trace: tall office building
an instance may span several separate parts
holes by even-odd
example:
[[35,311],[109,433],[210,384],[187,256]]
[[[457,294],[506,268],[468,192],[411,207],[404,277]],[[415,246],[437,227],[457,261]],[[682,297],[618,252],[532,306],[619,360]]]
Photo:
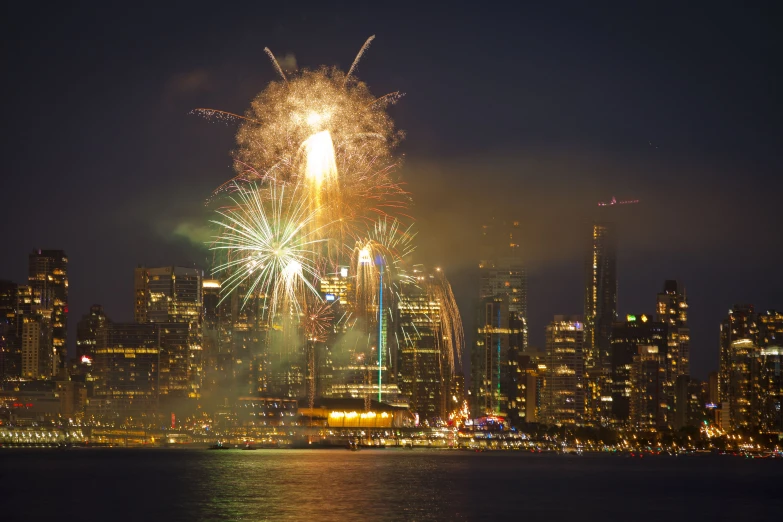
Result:
[[674,280],[667,280],[664,284],[663,292],[657,295],[656,321],[664,323],[666,328],[667,346],[667,379],[673,382],[680,376],[690,374],[689,362],[690,356],[690,330],[688,326],[688,305],[685,291],[678,288],[678,282]]
[[21,344],[22,378],[34,380],[52,378],[56,372],[57,355],[52,346],[52,333],[51,314],[25,314],[21,319]]
[[202,338],[203,304],[202,273],[199,269],[170,266],[155,268],[138,267],[135,271],[135,315],[137,323],[147,323],[166,324],[161,331],[161,373],[164,377],[161,387],[161,394],[173,397],[187,397],[196,398],[200,396],[202,376]]
[[720,325],[720,346],[719,393],[723,415],[729,422],[722,427],[727,430],[742,429],[750,429],[760,424],[760,409],[758,389],[758,381],[759,377],[758,364],[759,355],[757,318],[752,305],[735,305]]
[[398,372],[397,381],[401,393],[408,398],[411,411],[418,414],[421,420],[447,419],[448,412],[458,408],[459,404],[453,404],[454,388],[454,377],[451,373],[443,351],[449,345],[442,327],[441,312],[443,305],[433,287],[442,283],[435,274],[427,271],[423,265],[413,265],[412,279],[401,282],[397,307],[399,315],[397,322],[399,343],[397,364]]
[[474,416],[494,415],[514,418],[519,416],[516,410],[521,401],[516,400],[521,390],[518,386],[517,361],[524,348],[526,329],[525,324],[517,312],[511,312],[508,294],[495,297],[486,297],[482,301],[477,320],[477,339],[472,351],[471,362],[472,381],[471,408]]
[[[664,324],[653,320],[645,314],[627,315],[625,322],[616,322],[613,327],[611,339],[611,410],[614,421],[623,424],[631,421],[631,400],[634,387],[632,372],[634,365],[634,358],[640,355],[645,363],[660,358],[661,366],[665,370],[665,362],[667,355],[666,330]],[[663,376],[659,381],[660,388],[656,388],[659,394],[651,398],[652,404],[665,404],[667,396],[666,388],[667,384],[665,372]],[[644,365],[644,371],[649,373],[652,363]],[[641,351],[641,347],[653,347]],[[663,421],[668,422],[668,416]]]
[[664,387],[666,380],[666,363],[663,355],[655,345],[638,345],[636,355],[633,354],[629,377],[629,382],[631,390],[628,398],[629,408],[628,424],[637,430],[654,430],[667,424],[667,404],[665,400]]
[[110,319],[106,316],[101,305],[95,304],[90,307],[90,312],[84,315],[81,320],[77,323],[77,339],[76,343],[77,351],[76,356],[80,361],[84,356],[93,361],[97,344],[97,337],[99,329],[109,323]]
[[[527,329],[527,275],[522,262],[520,247],[520,230],[518,221],[511,221],[507,222],[493,218],[482,226],[480,246],[480,259],[479,263],[480,275],[479,299],[507,296],[508,300],[509,311],[514,313],[516,317],[523,321],[525,330]],[[523,342],[527,345],[527,334]]]
[[29,263],[28,282],[33,294],[33,299],[39,314],[51,314],[51,332],[50,341],[55,358],[53,369],[54,374],[64,369],[67,361],[67,345],[68,287],[68,258],[63,250],[36,250],[29,255]]
[[98,331],[93,367],[95,380],[93,397],[89,409],[90,413],[103,421],[111,421],[136,426],[157,426],[158,403],[160,392],[160,326],[156,324],[106,323]]
[[546,373],[542,411],[544,423],[558,425],[577,426],[585,424],[585,359],[584,354],[585,338],[584,324],[581,317],[557,315],[546,329],[546,353],[545,357]]
[[761,418],[759,427],[763,432],[783,434],[783,313],[772,310],[762,313],[757,316],[759,353],[759,382]]
[[0,382],[10,379],[20,378],[21,374],[21,349],[20,340],[17,334],[18,304],[18,285],[10,281],[0,280]]
[[587,415],[591,422],[598,424],[605,424],[611,416],[611,351],[612,325],[617,319],[617,240],[615,226],[612,222],[593,222],[590,246],[586,264],[585,307],[585,365],[588,378],[587,403]]

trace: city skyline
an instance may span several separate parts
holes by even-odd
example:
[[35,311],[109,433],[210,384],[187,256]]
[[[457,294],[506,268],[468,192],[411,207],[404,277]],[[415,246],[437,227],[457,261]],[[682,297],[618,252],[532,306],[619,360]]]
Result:
[[783,284],[779,199],[783,190],[782,9],[774,2],[530,3],[192,2],[13,4],[4,10],[0,172],[0,455],[5,486],[0,518],[7,520],[189,520],[615,520],[774,520],[780,518],[779,485],[783,476]]
[[[377,93],[398,89],[408,94],[392,113],[406,133],[404,176],[418,200],[412,210],[429,242],[419,247],[420,262],[448,269],[469,331],[477,268],[471,252],[479,241],[466,232],[500,208],[521,222],[520,245],[527,269],[531,346],[544,347],[542,328],[556,314],[582,313],[582,237],[598,201],[629,198],[641,199],[619,252],[619,313],[655,310],[650,296],[666,278],[684,282],[691,300],[692,372],[703,377],[717,365],[715,320],[740,301],[774,309],[783,284],[773,263],[781,254],[778,243],[762,239],[772,231],[780,159],[774,152],[778,135],[769,113],[778,109],[767,30],[747,31],[747,27],[767,27],[772,18],[750,10],[678,8],[676,20],[661,11],[575,11],[571,16],[546,8],[528,9],[517,23],[493,21],[492,30],[456,17],[448,28],[434,22],[439,14],[422,8],[416,20],[394,11],[381,19],[361,10],[333,19],[337,32],[288,11],[256,12],[219,14],[225,24],[210,24],[195,10],[162,9],[154,21],[133,13],[124,18],[128,28],[109,32],[105,23],[94,23],[71,39],[79,17],[108,17],[112,11],[61,13],[54,10],[35,17],[36,27],[27,25],[26,7],[17,6],[19,23],[8,36],[21,44],[10,47],[9,72],[22,71],[31,61],[40,65],[1,87],[11,106],[4,136],[7,164],[5,191],[31,195],[38,186],[54,187],[41,195],[33,215],[14,200],[0,211],[4,223],[28,216],[6,232],[6,252],[62,247],[71,257],[72,311],[79,316],[99,302],[110,315],[129,320],[132,312],[123,296],[133,283],[125,274],[139,263],[151,266],[205,264],[198,207],[228,170],[233,130],[187,115],[194,107],[215,105],[239,112],[274,73],[263,52],[264,45],[277,49],[283,63],[310,66],[337,61],[344,67],[367,34],[379,34],[370,60],[361,64],[360,74]],[[26,276],[25,262],[11,256],[1,257],[0,274],[17,282]],[[753,223],[753,239],[739,249],[725,249],[725,238],[748,233],[742,223]],[[149,37],[139,46],[129,29],[144,22]],[[37,135],[44,127],[54,136],[39,155]],[[207,42],[198,27],[208,25],[214,33]],[[283,26],[249,21],[287,19]],[[756,270],[736,270],[750,259]],[[166,32],[171,25],[181,30],[175,39]],[[618,19],[635,34],[614,28]],[[727,40],[735,29],[747,37]],[[55,87],[49,79],[52,70],[59,79]],[[476,35],[463,43],[460,33]],[[462,64],[476,64],[468,74]],[[438,62],[438,75],[428,72]]]

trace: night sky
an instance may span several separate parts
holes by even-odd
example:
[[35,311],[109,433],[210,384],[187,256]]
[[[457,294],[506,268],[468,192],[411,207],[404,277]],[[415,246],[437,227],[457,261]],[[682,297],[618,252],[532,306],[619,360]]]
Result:
[[92,303],[102,303],[112,320],[131,321],[133,314],[133,269],[137,264],[206,266],[209,255],[203,244],[207,216],[203,203],[215,187],[230,177],[234,128],[188,114],[195,107],[212,107],[240,113],[276,74],[262,49],[268,45],[284,64],[313,68],[325,63],[347,69],[367,36],[378,36],[357,71],[377,96],[399,89],[407,94],[390,112],[407,136],[398,151],[406,156],[402,176],[413,196],[419,231],[418,261],[443,266],[453,283],[471,341],[478,285],[476,246],[481,222],[491,215],[519,218],[524,233],[520,241],[529,272],[529,314],[532,345],[543,347],[544,327],[554,314],[583,313],[583,264],[589,225],[598,201],[629,198],[642,200],[622,218],[619,263],[619,313],[654,312],[655,298],[665,279],[678,278],[687,288],[691,312],[692,374],[702,378],[717,366],[718,323],[735,302],[753,303],[760,309],[783,307],[783,283],[780,198],[783,191],[781,13],[772,2],[763,7],[646,3],[642,6],[577,4],[512,10],[474,2],[469,9],[367,2],[363,8],[325,1],[313,9],[298,1],[290,9],[193,2],[165,8],[143,3],[48,8],[17,2],[2,19],[2,178],[0,279],[26,281],[28,253],[34,248],[65,249],[70,259],[70,346],[73,351],[76,323]]

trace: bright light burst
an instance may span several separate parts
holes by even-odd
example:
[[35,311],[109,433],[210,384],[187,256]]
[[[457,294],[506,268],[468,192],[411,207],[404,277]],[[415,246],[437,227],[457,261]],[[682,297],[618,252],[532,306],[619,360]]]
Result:
[[272,182],[266,187],[259,187],[254,184],[236,187],[230,198],[232,205],[217,212],[223,219],[211,221],[219,227],[220,235],[215,238],[211,249],[224,252],[227,260],[213,269],[216,275],[223,275],[224,283],[221,290],[225,297],[245,283],[248,287],[244,303],[253,295],[260,295],[268,305],[268,319],[272,320],[281,306],[289,305],[292,312],[300,313],[302,300],[308,294],[320,300],[320,294],[316,287],[319,277],[317,269],[318,244],[322,242],[319,231],[310,226],[315,218],[315,213],[309,210],[305,199],[295,192],[289,195],[283,185]]

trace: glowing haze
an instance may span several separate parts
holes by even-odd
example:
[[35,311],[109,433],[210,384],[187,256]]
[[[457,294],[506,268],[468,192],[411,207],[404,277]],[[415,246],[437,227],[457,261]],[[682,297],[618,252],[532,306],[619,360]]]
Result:
[[[376,345],[359,348],[355,360],[376,361],[380,388],[381,371],[391,359],[384,332],[395,320],[394,307],[399,300],[400,281],[410,281],[406,271],[414,248],[411,219],[404,214],[410,200],[396,174],[401,160],[392,153],[404,134],[396,128],[386,109],[402,96],[396,92],[377,97],[352,74],[372,38],[362,47],[347,74],[331,66],[285,73],[270,51],[266,50],[280,77],[257,95],[243,116],[209,108],[195,111],[208,118],[234,121],[239,124],[233,156],[236,175],[216,189],[212,201],[221,204],[214,222],[218,234],[210,245],[216,257],[214,274],[224,280],[223,299],[241,289],[245,306],[250,298],[261,299],[264,319],[272,327],[301,331],[307,345],[308,365],[312,365],[313,343],[322,341],[334,317],[322,300],[319,286],[323,278],[349,267],[350,306],[339,328],[360,328],[377,334]],[[462,322],[448,283],[441,271],[430,298],[439,304],[440,316],[432,319],[441,336],[443,374],[454,375],[463,350]]]

